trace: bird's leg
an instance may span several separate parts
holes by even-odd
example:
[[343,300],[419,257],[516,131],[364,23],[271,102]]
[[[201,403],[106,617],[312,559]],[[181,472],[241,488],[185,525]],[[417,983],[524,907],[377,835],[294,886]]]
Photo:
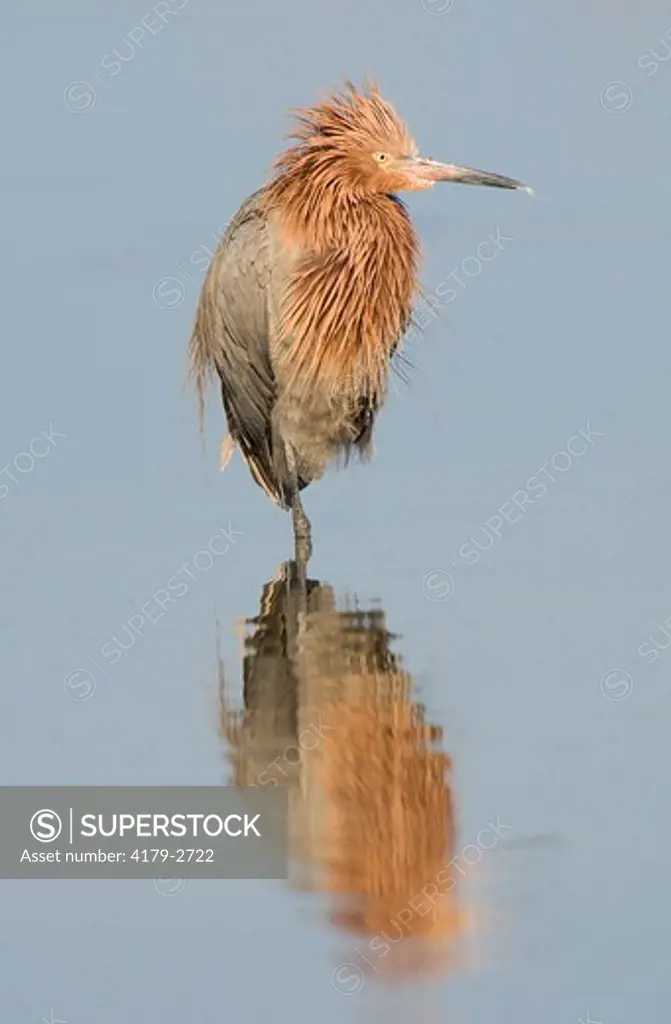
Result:
[[291,478],[291,505],[294,533],[296,563],[304,575],[307,564],[312,554],[311,525],[303,507],[300,496],[295,455],[291,447],[287,444],[286,449],[287,464]]
[[298,492],[296,491],[292,500],[292,512],[297,561],[306,565],[312,555],[311,524],[305,512]]
[[296,576],[299,598],[299,610],[307,614],[307,565],[312,553],[311,530],[309,520],[303,508],[297,491],[293,501],[292,511],[294,532]]

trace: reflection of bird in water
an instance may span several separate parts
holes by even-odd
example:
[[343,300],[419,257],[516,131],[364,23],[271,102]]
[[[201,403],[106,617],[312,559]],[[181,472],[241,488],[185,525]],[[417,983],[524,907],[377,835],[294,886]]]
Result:
[[332,587],[314,580],[303,580],[295,563],[286,563],[277,579],[264,586],[259,616],[249,620],[243,665],[244,711],[229,712],[224,687],[221,691],[221,734],[228,742],[233,784],[242,785],[284,785],[289,787],[289,831],[296,886],[332,894],[331,922],[359,939],[357,953],[362,969],[380,976],[450,968],[455,937],[464,929],[465,919],[457,905],[458,877],[448,865],[455,851],[454,807],[449,783],[450,759],[436,748],[442,729],[426,723],[423,708],[413,700],[413,681],[390,646],[395,638],[387,629],[384,610],[338,609]]

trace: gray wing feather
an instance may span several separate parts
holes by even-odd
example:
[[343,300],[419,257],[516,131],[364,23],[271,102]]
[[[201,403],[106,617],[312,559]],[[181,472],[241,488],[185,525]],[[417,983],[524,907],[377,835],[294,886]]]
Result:
[[257,481],[275,502],[285,505],[287,497],[273,448],[272,412],[276,397],[276,384],[270,360],[269,288],[272,283],[267,223],[264,215],[259,209],[257,192],[241,208],[230,224],[213,259],[203,286],[190,345],[192,371],[201,398],[207,378],[214,369],[221,380],[222,398],[231,435]]

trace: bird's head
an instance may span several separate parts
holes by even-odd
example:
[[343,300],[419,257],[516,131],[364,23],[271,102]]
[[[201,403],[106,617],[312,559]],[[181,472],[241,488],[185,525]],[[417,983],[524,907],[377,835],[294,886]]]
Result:
[[326,189],[334,188],[354,198],[369,194],[386,194],[427,189],[440,182],[453,182],[509,189],[532,190],[518,181],[501,175],[453,164],[442,163],[421,156],[416,144],[405,125],[374,85],[368,83],[362,92],[348,82],[345,92],[334,96],[324,103],[297,111],[298,127],[291,137],[297,141],[280,156],[277,166],[280,174],[309,178]]

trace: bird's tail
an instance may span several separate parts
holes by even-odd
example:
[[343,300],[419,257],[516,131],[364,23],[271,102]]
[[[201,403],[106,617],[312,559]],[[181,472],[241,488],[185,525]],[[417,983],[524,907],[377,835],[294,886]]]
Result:
[[265,492],[271,500],[281,508],[288,509],[292,506],[295,487],[300,491],[307,487],[311,481],[308,477],[299,471],[294,479],[287,462],[285,447],[279,438],[274,438],[264,450],[252,450],[244,443],[239,446],[239,450],[255,481]]

